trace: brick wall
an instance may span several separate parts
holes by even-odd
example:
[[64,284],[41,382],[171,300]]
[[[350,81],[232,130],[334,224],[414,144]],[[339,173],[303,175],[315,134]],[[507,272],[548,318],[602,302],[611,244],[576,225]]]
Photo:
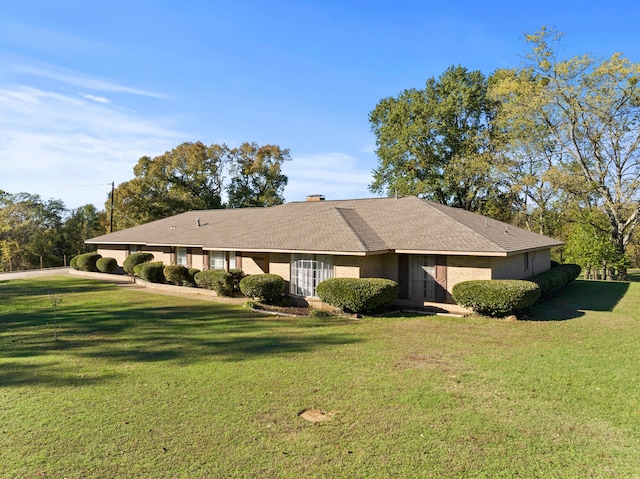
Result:
[[458,283],[470,280],[476,280],[491,279],[492,273],[491,266],[492,268],[491,259],[487,257],[457,256],[447,256],[447,291],[451,293],[453,286]]
[[[525,279],[549,269],[550,267],[550,250],[544,250],[540,251],[532,251],[527,254],[523,253],[512,256],[492,258],[492,269],[493,270],[492,279]],[[525,256],[527,265],[525,268]]]

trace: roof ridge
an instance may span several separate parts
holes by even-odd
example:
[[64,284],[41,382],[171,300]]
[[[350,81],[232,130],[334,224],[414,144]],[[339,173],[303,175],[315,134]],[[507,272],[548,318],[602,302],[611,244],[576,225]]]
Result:
[[[380,250],[380,246],[384,246],[384,250],[389,248],[386,241],[373,229],[356,208],[337,208],[349,226],[357,236],[367,251],[375,251]],[[360,224],[354,224],[353,219],[357,219]],[[348,211],[349,215],[344,214]],[[352,215],[352,219],[348,217]]]
[[333,207],[339,214],[341,218],[345,221],[349,228],[356,236],[366,251],[370,250],[367,244],[359,233],[343,212],[343,210],[348,210],[353,212],[357,214],[353,208],[347,208]]
[[[450,208],[454,210],[472,214],[476,215],[477,214],[470,211],[438,203],[418,197],[414,197],[417,199],[432,207],[432,208],[437,214],[442,216],[454,222],[458,225],[469,231],[474,235],[480,237],[484,240],[493,245],[499,250],[504,251],[508,250],[487,236],[482,234],[476,230],[466,224],[461,222],[449,215],[442,211],[437,207],[432,205],[436,205],[440,207]],[[489,217],[484,217],[487,219]],[[496,220],[492,220],[495,221],[500,221]]]

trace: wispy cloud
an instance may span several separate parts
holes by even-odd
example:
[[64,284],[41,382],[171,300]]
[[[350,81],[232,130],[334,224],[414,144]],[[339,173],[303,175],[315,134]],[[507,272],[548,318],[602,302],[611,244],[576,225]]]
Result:
[[292,161],[283,165],[283,171],[288,177],[289,181],[284,193],[288,201],[303,200],[308,194],[323,194],[328,199],[347,199],[369,197],[374,196],[368,190],[368,186],[372,181],[372,176],[370,171],[361,167],[357,158],[341,153],[328,153],[306,156],[294,157]]
[[105,97],[88,94],[85,94],[81,93],[80,96],[89,100],[99,103],[108,104],[106,103],[111,103],[111,101]]
[[108,80],[93,77],[72,71],[49,66],[41,66],[20,64],[16,64],[9,67],[13,74],[34,76],[40,78],[44,78],[87,89],[104,92],[123,93],[161,99],[168,99],[167,95],[124,85]]
[[160,154],[184,140],[185,135],[175,130],[170,119],[150,121],[109,103],[106,98],[90,95],[66,95],[27,86],[0,88],[0,162],[2,170],[0,189],[15,193],[22,191],[63,200],[68,207],[76,207],[89,202],[101,207],[105,200],[105,188],[79,188],[84,185],[100,185],[114,181],[118,183],[133,178],[132,168],[141,156]]

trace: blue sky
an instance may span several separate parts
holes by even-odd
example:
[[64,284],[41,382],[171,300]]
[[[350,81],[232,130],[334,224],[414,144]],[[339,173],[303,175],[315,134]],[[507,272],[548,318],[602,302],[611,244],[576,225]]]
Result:
[[323,194],[329,199],[370,197],[371,170],[376,167],[375,142],[367,117],[379,100],[409,88],[422,88],[427,78],[439,76],[452,64],[489,74],[499,67],[518,67],[527,48],[522,37],[546,24],[566,33],[563,44],[566,56],[585,53],[608,57],[618,51],[634,62],[640,62],[640,8],[633,1],[603,2],[423,1],[179,1],[3,0],[0,21],[0,189],[12,193],[25,192],[62,200],[69,209],[91,203],[102,209],[112,181],[118,184],[133,178],[133,167],[141,156],[156,156],[188,140],[237,146],[246,141],[277,145],[291,150],[292,160],[283,167],[290,180],[285,192],[286,201],[302,200],[308,194]]

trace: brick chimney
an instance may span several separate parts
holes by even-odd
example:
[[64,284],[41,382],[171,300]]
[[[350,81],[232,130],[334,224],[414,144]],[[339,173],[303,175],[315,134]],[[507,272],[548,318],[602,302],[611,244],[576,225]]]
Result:
[[306,197],[306,201],[309,202],[325,201],[325,196],[320,194],[312,194],[314,195],[309,195]]

